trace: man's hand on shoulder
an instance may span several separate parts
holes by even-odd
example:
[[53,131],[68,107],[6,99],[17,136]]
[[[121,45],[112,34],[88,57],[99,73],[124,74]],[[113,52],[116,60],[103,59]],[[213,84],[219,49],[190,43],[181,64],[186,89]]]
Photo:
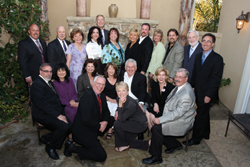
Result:
[[26,77],[25,80],[27,83],[32,83],[33,82],[31,77]]
[[57,118],[62,121],[68,124],[66,117],[67,116],[61,115],[60,114]]
[[206,104],[210,102],[211,98],[207,96],[205,96],[204,100],[204,104],[205,102]]

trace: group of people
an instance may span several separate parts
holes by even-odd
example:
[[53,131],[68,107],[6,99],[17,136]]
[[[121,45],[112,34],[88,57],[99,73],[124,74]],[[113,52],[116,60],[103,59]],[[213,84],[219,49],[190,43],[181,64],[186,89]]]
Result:
[[[96,161],[105,161],[107,155],[97,137],[102,136],[107,132],[106,139],[110,139],[114,132],[115,142],[115,151],[121,152],[130,148],[141,149],[149,152],[152,156],[141,161],[146,164],[162,163],[162,145],[166,146],[165,153],[169,154],[182,148],[182,144],[174,137],[183,135],[193,127],[193,135],[191,139],[182,143],[190,145],[199,144],[202,139],[209,139],[210,129],[209,111],[212,101],[218,98],[218,90],[223,71],[223,58],[212,50],[216,39],[213,34],[208,33],[203,36],[200,44],[198,31],[190,30],[187,34],[189,45],[183,47],[178,41],[179,35],[177,29],[171,29],[167,32],[168,42],[164,48],[163,41],[163,32],[159,29],[154,32],[152,41],[149,36],[150,26],[147,22],[141,25],[141,36],[138,29],[131,29],[129,33],[130,41],[124,51],[119,41],[119,32],[115,27],[108,30],[104,29],[105,19],[103,15],[96,15],[96,25],[90,28],[87,38],[87,45],[83,44],[84,35],[81,29],[76,28],[69,34],[73,44],[66,40],[66,31],[63,26],[59,26],[56,31],[58,37],[47,45],[39,36],[39,27],[35,23],[30,26],[28,32],[30,36],[18,43],[18,60],[29,88],[32,105],[32,118],[52,131],[41,137],[41,141],[46,145],[45,150],[52,159],[60,159],[55,149],[60,149],[66,137],[64,155],[70,157],[73,153],[77,153],[81,159],[88,159]],[[143,134],[148,128],[152,134],[151,140],[143,141]],[[76,147],[75,143],[81,145]],[[195,109],[195,102],[198,108]]]

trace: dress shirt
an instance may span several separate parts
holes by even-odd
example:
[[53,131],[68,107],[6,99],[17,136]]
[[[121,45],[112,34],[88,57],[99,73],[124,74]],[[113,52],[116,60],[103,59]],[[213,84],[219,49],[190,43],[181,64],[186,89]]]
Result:
[[102,50],[101,45],[97,45],[99,44],[93,40],[91,40],[91,41],[87,43],[86,48],[87,55],[89,59],[97,59],[102,58]]
[[134,75],[133,74],[130,78],[127,73],[126,71],[124,74],[124,82],[128,84],[129,90],[129,96],[136,100],[137,102],[138,98],[132,93],[131,89],[131,86],[133,78]]
[[207,52],[205,54],[203,50],[203,54],[205,55],[205,58],[203,62],[204,63],[209,54],[212,52],[212,49]]
[[180,89],[181,91],[181,87],[182,89],[183,87],[186,83],[184,84],[182,86],[178,87],[177,88],[176,94]]
[[197,44],[193,47],[191,46],[190,48],[189,57],[189,59],[197,47],[199,43],[198,41]]
[[102,36],[102,40],[104,46],[105,44],[105,40],[104,29],[101,30]]
[[66,49],[68,49],[68,45],[66,43],[64,39],[63,41],[61,40],[58,38],[57,38],[62,47],[65,53],[66,51],[64,49],[63,43],[64,41],[64,43],[66,47]]
[[148,35],[144,37],[140,36],[139,44],[141,44],[141,43]]

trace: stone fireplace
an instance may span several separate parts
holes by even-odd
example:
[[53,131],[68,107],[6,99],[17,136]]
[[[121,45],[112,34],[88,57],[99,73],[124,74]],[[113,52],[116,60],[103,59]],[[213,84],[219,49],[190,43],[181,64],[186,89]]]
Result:
[[[127,45],[129,41],[128,37],[130,29],[135,28],[139,30],[141,29],[141,24],[144,23],[149,23],[151,27],[150,34],[151,39],[152,39],[153,33],[155,30],[158,24],[159,24],[157,20],[140,19],[120,18],[105,18],[105,29],[109,30],[109,29],[114,27],[117,28],[120,34],[119,41],[121,44],[124,50],[125,50]],[[67,17],[68,26],[68,30],[69,34],[75,28],[79,28],[83,31],[84,35],[84,39],[83,43],[87,44],[87,35],[89,30],[92,26],[96,26],[96,18],[94,17],[74,17],[68,16],[70,17]]]

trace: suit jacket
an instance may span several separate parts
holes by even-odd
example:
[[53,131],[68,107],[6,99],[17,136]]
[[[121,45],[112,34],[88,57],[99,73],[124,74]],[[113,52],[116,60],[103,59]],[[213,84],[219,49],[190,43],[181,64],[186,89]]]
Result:
[[184,47],[184,55],[183,66],[181,66],[189,71],[189,73],[188,82],[191,83],[191,79],[192,77],[193,71],[195,60],[197,54],[203,52],[202,46],[200,42],[197,43],[199,43],[195,50],[193,52],[190,58],[189,59],[189,54],[191,45],[188,45]]
[[104,93],[101,93],[100,96],[102,104],[102,115],[100,112],[100,107],[98,102],[97,97],[93,89],[92,88],[90,89],[84,93],[80,100],[77,113],[74,120],[72,132],[73,132],[73,138],[76,133],[78,137],[80,133],[80,135],[82,139],[80,140],[85,140],[86,142],[87,143],[97,139],[97,136],[100,128],[100,124],[98,124],[102,121],[106,121],[108,122],[110,115],[110,114],[109,110],[107,106],[106,97]]
[[[51,64],[52,68],[53,69],[54,69],[56,65],[60,63],[65,63],[66,65],[66,55],[63,48],[62,47],[58,39],[56,38],[55,40],[51,41],[48,45],[47,52],[48,62]],[[65,41],[67,46],[71,45],[70,44],[70,42],[66,40]]]
[[131,42],[127,44],[127,46],[125,52],[125,61],[129,59],[130,58],[135,59],[136,56],[139,48],[139,44],[138,41],[130,48],[129,48],[131,44]]
[[[47,83],[39,76],[38,76],[34,82],[32,84],[30,89],[32,105],[32,116],[35,118],[41,119],[45,119],[49,117],[56,119],[60,114],[65,115],[64,112],[64,110],[60,101],[60,99],[57,93],[55,93]],[[53,82],[52,85],[53,87]]]
[[[177,70],[182,67],[184,55],[184,48],[177,40],[176,42],[169,52],[167,57],[163,64],[164,67],[168,69],[169,73],[169,77],[171,78],[175,78],[174,77],[176,70]],[[167,43],[165,47],[165,48],[167,52],[168,45]]]
[[105,42],[103,45],[104,46],[107,44],[109,44],[108,35],[108,33],[109,31],[105,29],[102,30],[104,30]]
[[[169,101],[165,104],[163,114],[159,119],[161,124],[162,124],[162,132],[164,135],[177,136],[181,136],[185,135],[186,131],[192,128],[195,118],[194,119],[195,109],[195,96],[192,88],[190,84],[187,82]],[[174,90],[168,95],[171,96]]]
[[222,77],[224,64],[223,66],[223,59],[220,55],[213,51],[212,51],[205,60],[202,66],[202,63],[201,65],[202,59],[202,54],[204,53],[200,53],[196,55],[195,63],[193,72],[193,76],[191,82],[192,86],[195,88],[195,92],[197,104],[198,106],[204,104],[204,100],[205,96],[211,97],[211,101],[218,97],[218,90],[221,79]]
[[[37,46],[30,37],[20,41],[18,45],[18,61],[23,73],[24,78],[31,76],[33,81],[38,77],[39,73],[39,68],[42,63],[42,58],[41,53],[38,48]],[[45,62],[47,62],[47,47],[45,42],[39,39],[40,43],[41,43],[44,55]]]
[[93,86],[91,84],[87,73],[83,73],[85,74],[82,74],[78,77],[77,82],[77,88],[78,96],[78,100],[80,100],[81,96],[88,90]]
[[[131,85],[131,90],[133,94],[137,97],[139,101],[144,102],[146,102],[147,93],[146,90],[146,77],[140,73],[139,72],[135,72]],[[124,81],[124,75],[125,71],[121,71],[120,74],[120,80],[123,81]]]
[[[146,74],[146,72],[148,68],[149,62],[150,62],[153,49],[154,46],[152,41],[148,35],[139,45],[137,52],[138,53],[133,55],[133,59],[136,60],[137,64],[137,71],[139,72],[144,71]],[[138,40],[139,42],[139,39]]]
[[[134,121],[138,123],[142,124],[148,121],[145,114],[139,106],[137,102],[131,97],[127,95],[127,99],[123,106],[124,107],[119,107],[117,108],[119,119],[122,122],[129,120],[127,121]],[[117,103],[119,106],[119,98],[117,98]],[[136,128],[138,127],[133,127]]]

